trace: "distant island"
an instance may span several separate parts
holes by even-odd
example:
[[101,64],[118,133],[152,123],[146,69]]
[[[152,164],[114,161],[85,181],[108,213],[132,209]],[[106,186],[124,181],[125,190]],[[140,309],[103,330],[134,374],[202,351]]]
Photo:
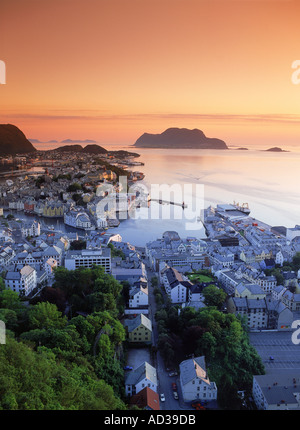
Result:
[[248,150],[248,148],[242,147],[238,148],[235,150]]
[[91,154],[95,155],[100,154],[105,154],[120,158],[134,157],[135,158],[140,157],[140,154],[134,152],[130,152],[125,150],[115,150],[111,151],[104,148],[99,145],[93,144],[89,144],[84,147],[78,144],[74,145],[65,145],[54,149],[48,150],[48,152],[52,151],[53,152],[79,152],[87,154]]
[[133,146],[143,148],[159,148],[182,149],[228,149],[226,143],[222,140],[215,138],[208,138],[201,130],[195,129],[191,130],[184,128],[170,128],[159,134],[153,134],[145,133],[139,137]]
[[13,125],[9,124],[0,124],[0,155],[10,155],[30,153],[36,151],[36,149],[19,128]]
[[108,152],[106,149],[100,146],[95,144],[91,144],[87,145],[84,147],[78,144],[74,144],[70,145],[65,145],[54,149],[51,151],[60,152],[80,152],[92,154],[104,154]]
[[290,152],[285,150],[284,150],[278,147],[274,147],[270,148],[264,151],[275,152]]
[[[43,143],[36,139],[27,139],[24,133],[19,128],[14,125],[8,124],[0,124],[0,156],[5,156],[12,155],[33,153],[38,151],[33,145],[33,143]],[[64,145],[53,149],[43,150],[39,150],[43,152],[82,152],[83,154],[100,155],[106,155],[121,158],[133,157],[136,158],[140,156],[140,154],[123,150],[116,150],[110,151],[97,144],[91,143],[84,146],[77,144]],[[85,140],[80,142],[93,142],[95,141]],[[55,140],[52,140],[51,143],[59,143]],[[69,138],[64,142],[70,142]]]
[[62,143],[66,143],[70,144],[75,143],[97,143],[96,141],[87,139],[85,140],[77,140],[67,139],[60,142]]
[[88,140],[90,139],[83,140],[74,139],[76,140],[69,139],[66,139],[59,142],[58,140],[40,141],[39,139],[35,139],[29,138],[28,140],[32,143],[34,144],[39,143],[58,143],[73,144],[77,144],[98,143],[94,140]]

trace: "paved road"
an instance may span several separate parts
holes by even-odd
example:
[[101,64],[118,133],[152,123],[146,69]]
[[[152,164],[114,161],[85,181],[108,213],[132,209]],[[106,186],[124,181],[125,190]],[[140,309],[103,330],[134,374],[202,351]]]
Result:
[[[164,362],[159,351],[157,351],[155,363],[153,365],[156,367],[157,371],[159,385],[158,386],[158,392],[159,394],[163,393],[165,396],[165,402],[160,402],[160,406],[161,410],[187,410],[185,409],[194,410],[190,406],[183,403],[182,399],[182,395],[180,389],[179,381],[179,377],[177,376],[170,377],[169,374],[165,367]],[[158,277],[156,273],[147,267],[147,275],[149,288],[148,292],[149,298],[149,317],[152,322],[153,337],[152,344],[157,346],[158,338],[158,334],[157,325],[155,319],[155,313],[157,308],[153,291],[154,289],[151,285],[151,278],[155,276]],[[173,394],[172,386],[172,382],[176,382],[178,389],[179,400],[175,400]]]

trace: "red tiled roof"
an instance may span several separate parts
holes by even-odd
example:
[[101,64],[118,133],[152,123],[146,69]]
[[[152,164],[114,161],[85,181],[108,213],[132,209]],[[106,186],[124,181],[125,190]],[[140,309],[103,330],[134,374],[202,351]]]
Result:
[[132,396],[130,400],[130,405],[135,405],[140,408],[145,408],[153,410],[160,410],[159,401],[159,397],[157,393],[148,387],[146,387],[138,393]]

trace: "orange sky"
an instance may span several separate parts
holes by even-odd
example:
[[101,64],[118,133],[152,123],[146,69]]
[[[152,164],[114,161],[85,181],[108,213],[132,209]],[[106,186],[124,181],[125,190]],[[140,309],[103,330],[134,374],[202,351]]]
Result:
[[292,83],[292,62],[300,58],[300,1],[279,0],[35,0],[1,0],[0,23],[0,59],[5,61],[7,70],[6,85],[0,85],[0,123],[15,123],[28,137],[43,140],[58,139],[93,139],[108,145],[115,142],[132,144],[144,132],[159,133],[169,127],[201,128],[209,137],[218,137],[230,144],[263,144],[267,141],[284,144],[299,144],[300,106],[300,86]]

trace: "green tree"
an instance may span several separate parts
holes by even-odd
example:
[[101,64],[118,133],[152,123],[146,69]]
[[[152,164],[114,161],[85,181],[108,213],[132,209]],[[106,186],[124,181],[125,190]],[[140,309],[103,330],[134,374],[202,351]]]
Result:
[[20,298],[18,293],[12,290],[8,289],[5,289],[0,291],[0,307],[2,308],[14,310],[20,310],[23,306]]
[[6,324],[6,328],[15,331],[18,325],[18,317],[17,313],[13,310],[9,309],[0,309],[0,320],[4,322]]
[[114,393],[112,387],[97,377],[93,369],[83,365],[79,366],[75,364],[66,367],[64,363],[57,361],[54,353],[47,348],[41,347],[35,352],[26,345],[8,337],[5,348],[0,348],[0,410],[108,410],[125,409],[125,405]]
[[292,261],[293,263],[294,270],[299,270],[300,268],[300,254],[298,251],[294,256]]
[[210,285],[204,288],[202,293],[204,297],[205,301],[204,301],[207,306],[214,306],[220,309],[224,302],[226,298],[226,294],[223,290],[218,288],[214,285]]
[[67,318],[59,311],[55,305],[48,302],[40,302],[32,307],[29,311],[29,319],[30,327],[34,329],[37,328],[39,329],[44,328],[46,329],[51,328],[60,328],[64,327],[67,323]]

